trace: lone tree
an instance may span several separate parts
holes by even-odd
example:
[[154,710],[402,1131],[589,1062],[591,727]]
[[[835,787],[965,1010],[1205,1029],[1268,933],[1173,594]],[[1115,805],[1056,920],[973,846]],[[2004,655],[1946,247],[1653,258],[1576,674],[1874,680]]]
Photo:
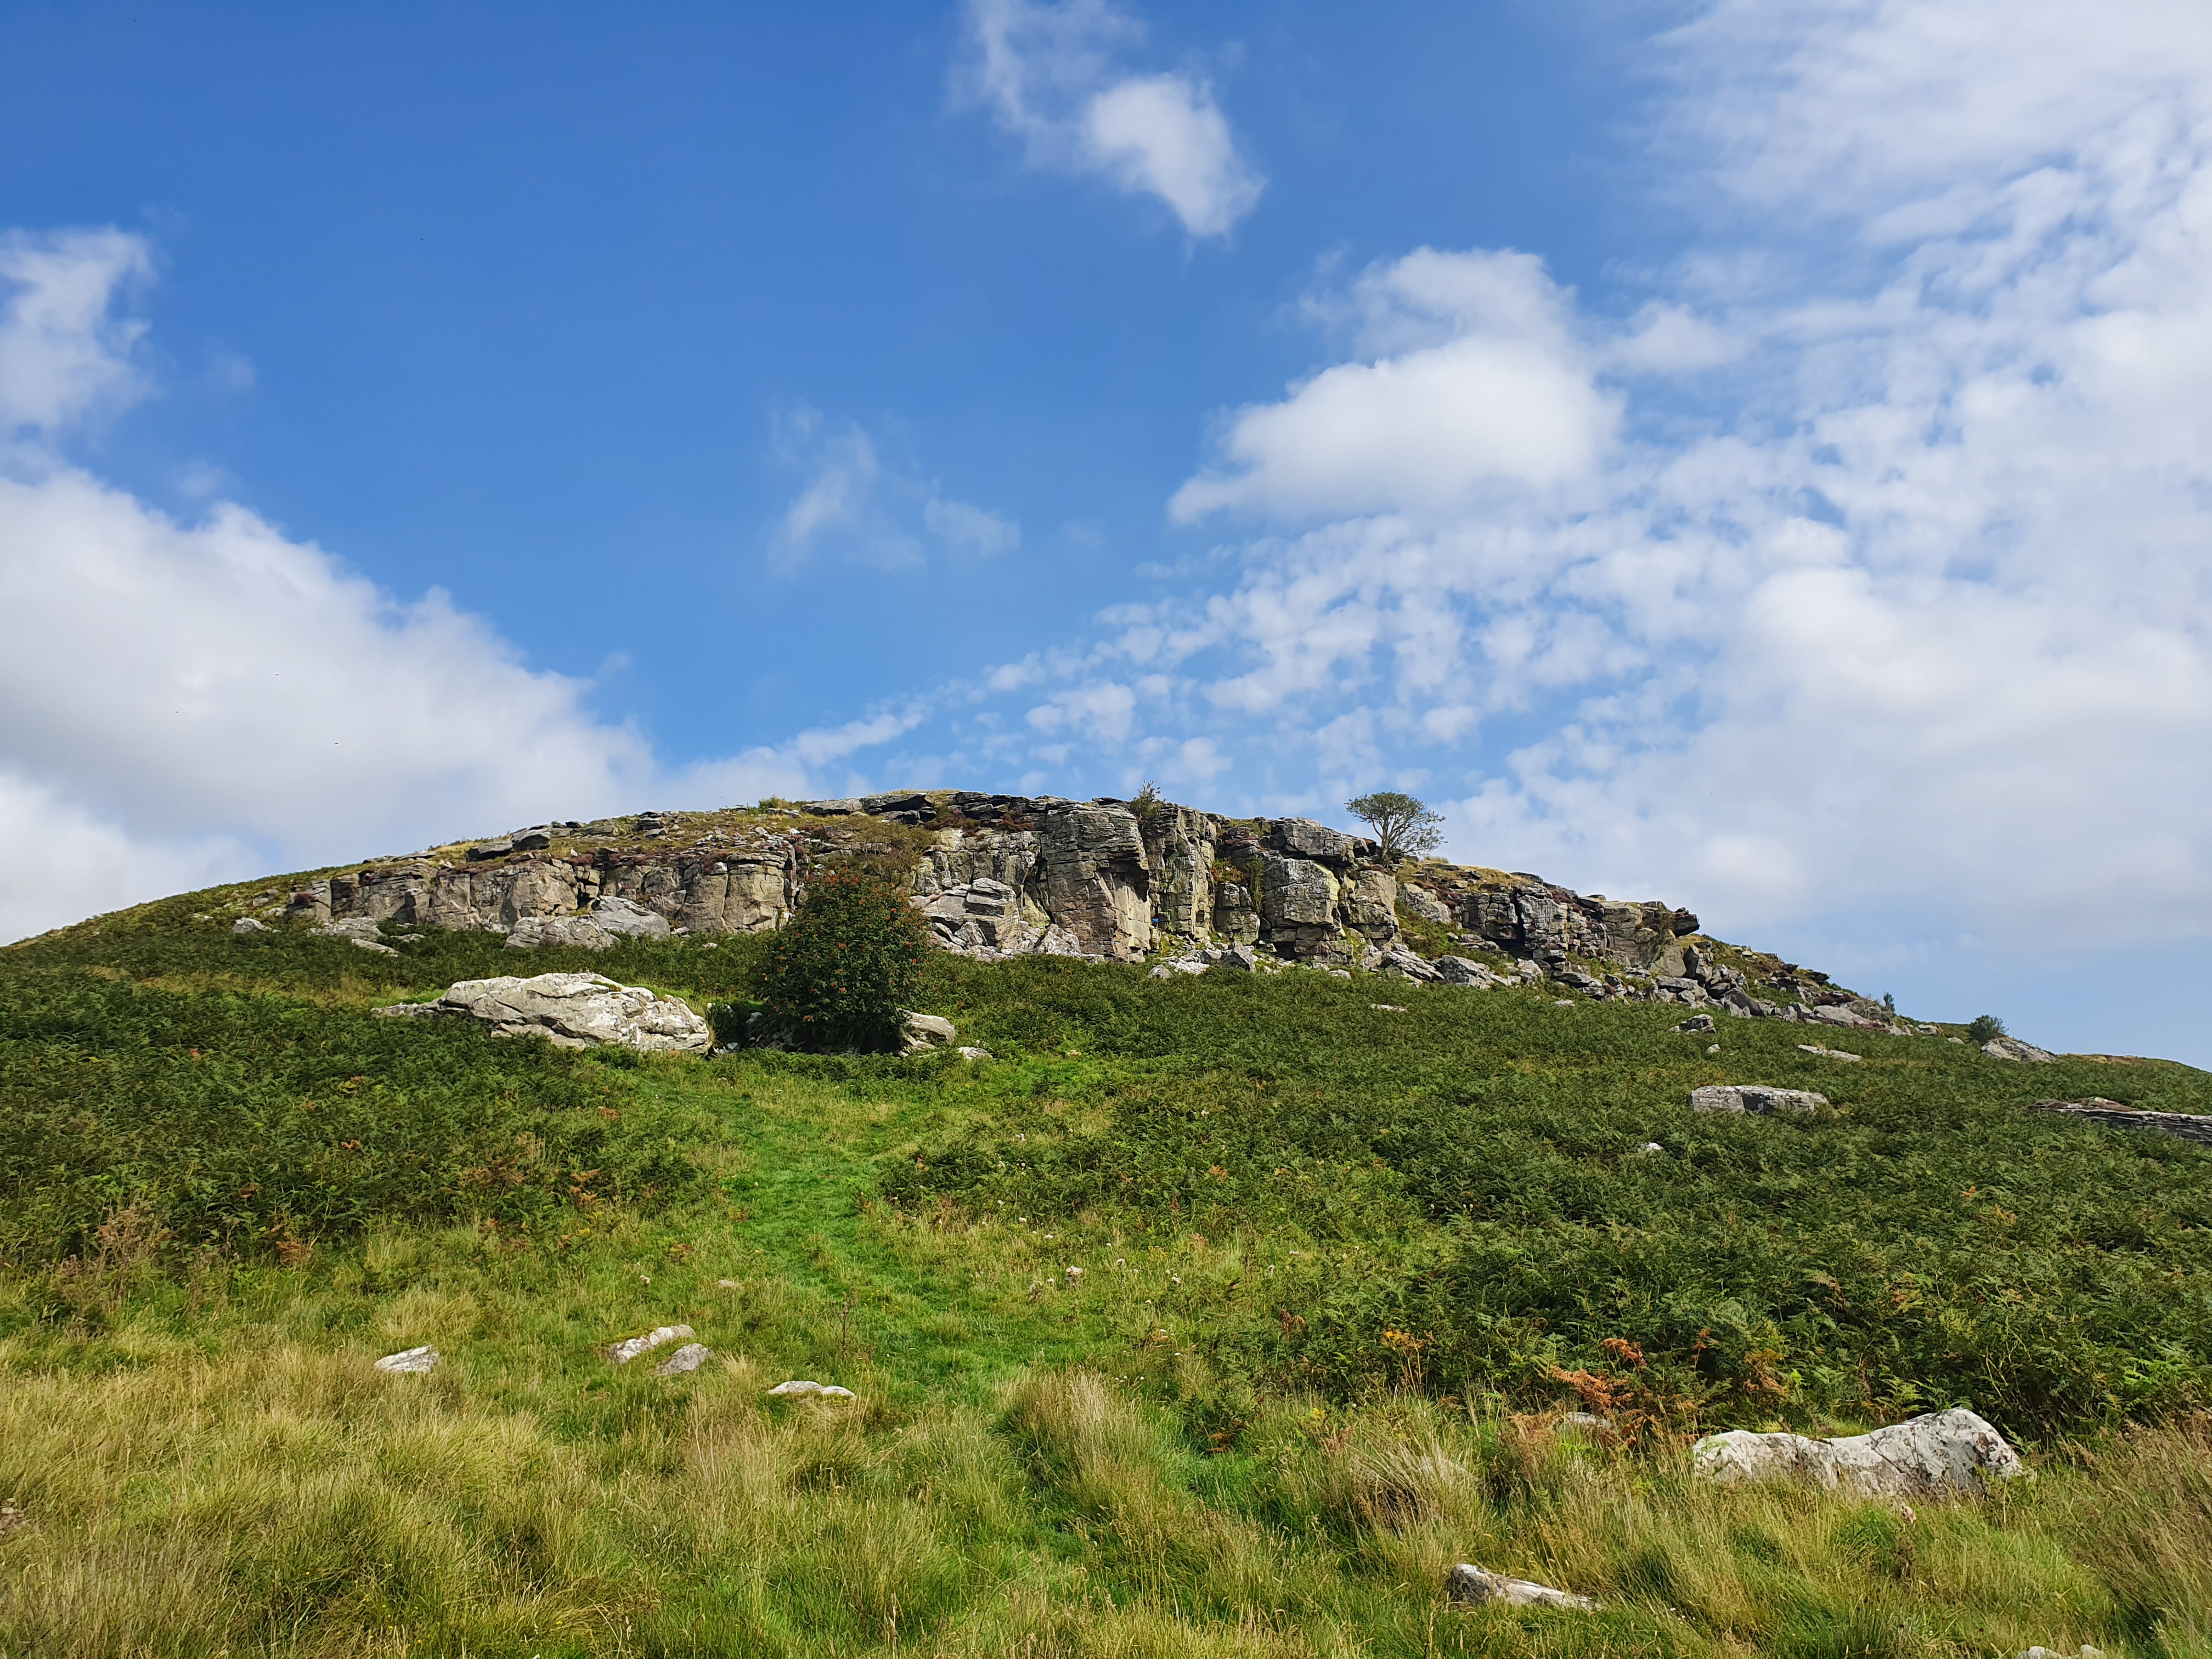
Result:
[[916,911],[890,884],[856,871],[831,871],[811,882],[789,922],[771,941],[757,983],[768,1014],[789,1027],[805,1048],[818,1050],[849,1047],[878,1050],[897,1046],[902,1010],[917,987],[928,944],[925,926]]
[[1386,791],[1366,793],[1346,803],[1346,810],[1371,827],[1382,848],[1383,860],[1392,865],[1434,848],[1442,840],[1443,817],[1416,797],[1403,793]]

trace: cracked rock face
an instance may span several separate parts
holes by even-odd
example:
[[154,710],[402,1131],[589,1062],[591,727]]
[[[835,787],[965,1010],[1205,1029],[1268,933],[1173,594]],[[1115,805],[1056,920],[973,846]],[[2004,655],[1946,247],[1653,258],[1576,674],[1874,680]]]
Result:
[[610,1043],[648,1053],[707,1054],[713,1043],[708,1024],[679,999],[663,997],[645,988],[623,986],[600,975],[556,973],[523,978],[509,976],[457,982],[434,1005],[440,1012],[473,1018],[505,1034],[540,1036],[561,1047],[584,1048]]

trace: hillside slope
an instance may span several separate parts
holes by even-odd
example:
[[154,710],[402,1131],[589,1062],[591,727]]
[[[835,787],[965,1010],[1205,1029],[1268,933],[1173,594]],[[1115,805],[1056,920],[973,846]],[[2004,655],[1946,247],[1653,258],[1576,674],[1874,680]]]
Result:
[[[651,1058],[499,1039],[461,1022],[371,1019],[368,1010],[492,973],[588,969],[692,1000],[744,1003],[764,933],[702,928],[509,949],[507,933],[389,915],[349,938],[289,900],[364,867],[180,897],[0,951],[0,1653],[1376,1653],[1982,1654],[2093,1642],[2108,1652],[2205,1653],[2211,1640],[2212,1150],[2036,1110],[2045,1096],[2212,1113],[2212,1076],[2173,1064],[2080,1056],[2024,1065],[1933,1034],[1747,1017],[1682,1033],[1684,989],[1583,951],[1528,976],[1465,917],[1489,873],[1406,872],[1451,913],[1425,937],[1401,909],[1388,945],[1497,964],[1490,989],[1370,974],[1364,949],[1304,969],[1152,976],[1149,963],[1032,951],[937,955],[922,1000],[994,1056]],[[1896,1508],[1796,1491],[1720,1492],[1688,1480],[1681,1449],[1710,1427],[1853,1428],[1954,1403],[1980,1410],[2032,1454],[2039,1478],[1981,1504]],[[908,870],[949,852],[935,809],[920,823],[839,813],[760,819],[809,853]],[[1442,1571],[1463,1559],[1597,1595],[1597,1614],[1450,1608]],[[1693,1114],[1692,1088],[1749,1081],[1820,1091],[1830,1107],[1787,1120]],[[716,1357],[688,1376],[609,1364],[604,1344],[682,1321]],[[562,852],[548,846],[431,860],[477,876]],[[792,1376],[851,1386],[850,1406],[764,1398]],[[378,1374],[375,1356],[428,1342],[445,1357],[428,1376]],[[682,874],[633,823],[611,827],[604,849]],[[1153,961],[1198,944],[1164,928]]]

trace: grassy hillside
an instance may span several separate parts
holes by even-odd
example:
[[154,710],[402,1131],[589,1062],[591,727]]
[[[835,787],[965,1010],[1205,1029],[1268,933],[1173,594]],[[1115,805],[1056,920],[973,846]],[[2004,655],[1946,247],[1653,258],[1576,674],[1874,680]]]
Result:
[[[1298,973],[1150,982],[1137,969],[1039,959],[988,967],[942,957],[925,1003],[995,1054],[989,1062],[744,1054],[708,1061],[574,1053],[366,1011],[484,974],[586,967],[704,1002],[745,996],[754,943],[628,942],[606,955],[507,951],[495,936],[428,934],[388,958],[295,933],[236,940],[183,900],[0,953],[0,1654],[2011,1654],[2033,1643],[2138,1654],[2212,1654],[2212,1152],[2035,1115],[2044,1094],[2212,1112],[2212,1077],[2171,1064],[2081,1060],[2030,1068],[1931,1037],[1830,1036],[1858,1066],[1801,1054],[1802,1027],[1722,1020],[1716,1055],[1662,1010]],[[2029,1449],[2039,1475],[1988,1503],[1901,1509],[1796,1492],[1716,1493],[1686,1479],[1687,1439],[1716,1426],[1846,1428],[1968,1403]],[[1443,1567],[1464,1559],[1600,1596],[1598,1614],[1456,1611],[1441,1599]],[[1693,1116],[1687,1091],[1718,1080],[1818,1088],[1833,1109],[1789,1121]],[[607,1365],[598,1346],[671,1320],[691,1323],[718,1360],[684,1379]],[[767,1401],[765,1386],[797,1375],[854,1388],[849,1406]],[[379,1375],[370,1358],[428,1341],[447,1357],[428,1377]],[[1589,1407],[1613,1432],[1559,1425]]]

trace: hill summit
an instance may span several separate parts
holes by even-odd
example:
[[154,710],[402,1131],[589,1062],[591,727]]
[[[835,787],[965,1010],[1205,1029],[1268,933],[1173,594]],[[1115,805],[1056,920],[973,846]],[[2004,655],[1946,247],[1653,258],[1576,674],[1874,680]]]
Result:
[[985,962],[1034,954],[1181,967],[1364,969],[1471,984],[1547,977],[1592,1000],[1675,1001],[1746,1015],[1899,1030],[1886,1008],[1832,983],[1827,975],[1703,936],[1694,913],[1662,900],[1626,901],[1580,893],[1534,875],[1431,859],[1389,863],[1379,843],[1303,817],[1234,818],[1152,798],[1073,799],[951,791],[896,791],[860,798],[544,823],[495,837],[318,873],[283,887],[234,896],[234,909],[264,922],[286,917],[326,927],[362,921],[502,932],[518,946],[637,932],[708,934],[771,932],[789,917],[812,871],[858,861],[904,884],[945,949]]

